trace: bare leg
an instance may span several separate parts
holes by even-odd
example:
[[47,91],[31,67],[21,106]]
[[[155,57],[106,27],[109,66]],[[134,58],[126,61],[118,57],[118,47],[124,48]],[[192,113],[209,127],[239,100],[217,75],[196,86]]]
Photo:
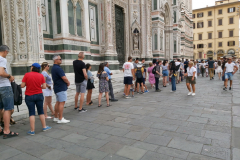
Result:
[[[40,120],[42,124],[42,127],[45,128],[46,128],[46,123],[44,115],[39,115]],[[34,119],[35,121],[35,116]]]
[[106,99],[108,106],[109,104],[109,96],[108,92],[105,92]]
[[59,113],[59,120],[62,120],[63,115],[63,111],[65,103],[66,102],[59,102],[59,111],[58,109]]
[[137,83],[137,92],[139,92],[139,83]]
[[10,129],[9,129],[11,114],[12,110],[6,110],[8,111],[4,110],[3,118],[4,122],[4,134],[9,134],[10,133]]
[[230,87],[232,87],[232,80],[230,80]]
[[189,83],[186,84],[189,91],[190,92],[191,92],[191,88]]
[[225,86],[227,89],[228,79],[225,79],[225,83],[224,81],[225,85]]
[[127,94],[128,96],[127,89],[127,84],[125,84],[124,92],[126,96]]
[[75,108],[77,108],[78,100],[79,94],[81,94],[76,92],[75,97]]
[[85,93],[81,93],[80,102],[79,110],[82,110],[82,108],[84,101],[84,97]]
[[[130,93],[130,89],[131,85],[127,85],[127,93]],[[127,96],[127,95],[126,94],[126,96]]]
[[98,100],[98,104],[101,105],[101,103],[102,93],[99,93]]
[[193,93],[195,93],[195,84],[191,84],[192,86]]
[[60,102],[56,102],[55,107],[55,116],[53,117],[58,118],[59,118],[59,106]]
[[52,114],[53,116],[54,114],[54,110],[52,106],[52,96],[49,96],[48,101],[48,106]]

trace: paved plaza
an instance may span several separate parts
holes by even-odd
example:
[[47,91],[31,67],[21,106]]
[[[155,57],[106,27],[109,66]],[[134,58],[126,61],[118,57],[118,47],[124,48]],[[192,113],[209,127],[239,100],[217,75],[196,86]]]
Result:
[[72,123],[64,124],[57,124],[47,119],[47,125],[54,127],[45,133],[41,131],[41,125],[39,119],[36,119],[36,136],[30,136],[26,134],[30,127],[28,119],[22,120],[10,128],[13,131],[19,132],[20,136],[15,138],[11,138],[6,140],[0,139],[0,160],[102,160],[240,160],[240,94],[239,75],[234,77],[233,91],[223,91],[223,82],[216,77],[211,81],[207,78],[197,78],[196,97],[187,96],[188,91],[186,89],[185,82],[177,85],[177,93],[170,93],[170,85],[166,88],[161,88],[163,92],[157,93],[152,90],[148,93],[143,95],[137,95],[131,99],[125,99],[121,98],[121,94],[116,95],[120,100],[107,109],[105,100],[103,100],[103,107],[98,108],[96,99],[93,106],[85,106],[88,112],[80,114],[71,107],[65,108],[64,115],[66,119],[70,119]]

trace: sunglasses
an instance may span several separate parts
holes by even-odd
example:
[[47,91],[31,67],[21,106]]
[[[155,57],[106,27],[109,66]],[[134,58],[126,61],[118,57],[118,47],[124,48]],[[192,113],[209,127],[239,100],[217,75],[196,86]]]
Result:
[[49,64],[48,67],[50,67]]
[[61,61],[63,59],[57,59]]

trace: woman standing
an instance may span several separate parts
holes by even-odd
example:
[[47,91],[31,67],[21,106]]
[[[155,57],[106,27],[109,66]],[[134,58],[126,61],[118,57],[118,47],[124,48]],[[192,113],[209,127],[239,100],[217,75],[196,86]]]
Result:
[[52,117],[55,114],[52,106],[52,93],[53,85],[52,80],[50,76],[48,71],[50,67],[48,63],[49,62],[43,62],[41,66],[42,70],[42,75],[44,76],[46,84],[46,89],[43,89],[44,103],[43,110],[44,108],[44,114],[46,119],[53,118],[49,116],[47,114],[47,107],[49,107]]
[[221,79],[221,75],[223,71],[221,65],[221,61],[218,61],[217,66],[216,73],[218,74],[219,80]]
[[149,78],[149,82],[151,85],[152,90],[154,87],[155,81],[155,77],[153,73],[152,74],[153,67],[154,69],[153,63],[150,62],[149,65],[151,67],[148,68]]
[[164,60],[162,67],[163,81],[163,87],[166,87],[167,83],[167,78],[169,74],[168,69],[168,65],[167,60]]
[[37,108],[38,113],[41,123],[42,123],[43,131],[46,131],[52,128],[46,125],[44,113],[43,108],[43,101],[44,99],[42,89],[46,89],[46,85],[45,80],[42,74],[39,73],[41,68],[41,67],[38,63],[34,63],[31,67],[31,72],[26,73],[23,78],[21,86],[21,88],[24,88],[26,85],[25,97],[25,101],[27,105],[29,112],[29,117],[31,130],[27,132],[30,135],[35,135],[35,105]]
[[[188,96],[193,95],[191,96],[195,96],[195,92],[196,76],[196,69],[193,65],[193,63],[191,60],[188,65],[187,72],[186,74],[185,72],[185,76],[187,76],[186,81],[186,85],[189,91]],[[192,91],[190,85],[190,83],[192,87]]]
[[170,64],[170,74],[171,80],[172,88],[171,92],[175,92],[176,90],[176,75],[177,77],[176,73],[177,69],[176,71],[176,66],[174,61],[173,60]]
[[87,87],[88,92],[87,95],[87,100],[86,105],[92,105],[93,103],[91,99],[92,93],[92,89],[95,88],[94,83],[94,78],[90,70],[91,70],[91,64],[87,63],[86,66],[87,74],[88,78]]
[[105,94],[107,102],[107,107],[109,107],[110,106],[109,101],[109,96],[108,94],[109,90],[108,79],[109,81],[107,72],[104,71],[104,65],[102,62],[99,66],[99,70],[98,71],[97,76],[99,79],[99,95],[98,100],[99,102],[98,107],[101,107],[102,106],[101,103],[102,94],[105,92]]
[[199,76],[201,72],[200,69],[200,62],[201,61],[197,62],[197,76]]
[[225,64],[228,62],[225,60],[223,60],[222,67],[223,72],[222,73],[222,80],[224,83],[225,85],[225,71],[224,73]]

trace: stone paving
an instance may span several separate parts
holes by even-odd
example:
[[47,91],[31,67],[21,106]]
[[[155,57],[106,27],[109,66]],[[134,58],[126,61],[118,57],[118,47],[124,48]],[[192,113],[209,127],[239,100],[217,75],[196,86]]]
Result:
[[[135,98],[129,99],[119,98],[119,102],[113,103],[111,107],[107,108],[105,99],[103,102],[103,107],[97,108],[97,101],[94,101],[94,105],[87,108],[88,112],[79,114],[71,107],[64,110],[64,115],[66,119],[70,119],[72,123],[64,124],[57,124],[47,119],[47,124],[53,127],[50,131],[42,132],[39,119],[36,119],[36,136],[29,136],[25,133],[30,129],[28,119],[21,120],[15,125],[11,127],[11,130],[19,132],[21,136],[5,140],[0,139],[0,160],[67,160],[240,160],[240,94],[239,75],[234,76],[233,91],[222,91],[223,82],[217,79],[211,81],[207,78],[198,77],[197,82],[197,89],[195,97],[187,96],[188,91],[186,89],[185,83],[177,84],[177,93],[170,93],[170,85],[166,88],[161,88],[163,92],[157,93],[152,90],[148,93],[143,95],[136,95]],[[121,97],[121,93],[116,96]]]

